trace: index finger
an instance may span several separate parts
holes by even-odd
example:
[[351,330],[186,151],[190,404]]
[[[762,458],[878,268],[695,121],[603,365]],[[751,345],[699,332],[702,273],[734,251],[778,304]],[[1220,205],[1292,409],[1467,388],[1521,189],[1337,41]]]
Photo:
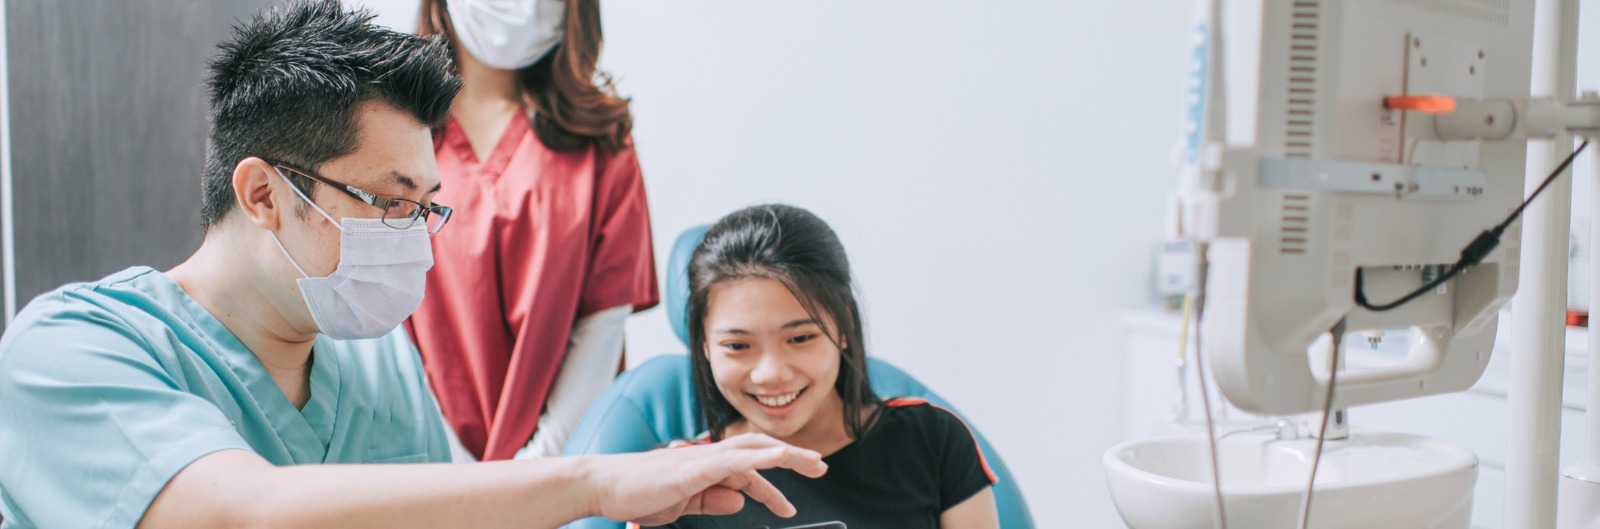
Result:
[[783,518],[791,518],[798,512],[795,508],[778,489],[756,471],[752,470],[732,476],[723,482],[723,486],[739,490],[752,499],[763,504],[774,514]]
[[772,468],[786,468],[811,478],[816,478],[825,474],[828,467],[818,452],[795,447],[765,436],[757,435],[743,435],[723,441],[722,445],[734,448],[735,453],[727,456],[741,465],[735,471],[750,470],[760,470]]

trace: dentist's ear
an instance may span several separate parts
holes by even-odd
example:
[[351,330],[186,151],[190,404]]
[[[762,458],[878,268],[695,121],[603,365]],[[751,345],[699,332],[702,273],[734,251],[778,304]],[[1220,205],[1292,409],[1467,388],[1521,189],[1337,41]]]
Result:
[[268,231],[277,231],[280,221],[280,216],[290,203],[278,204],[272,192],[276,184],[288,185],[272,165],[259,158],[247,157],[237,164],[232,174],[232,185],[237,205],[241,213],[252,223]]

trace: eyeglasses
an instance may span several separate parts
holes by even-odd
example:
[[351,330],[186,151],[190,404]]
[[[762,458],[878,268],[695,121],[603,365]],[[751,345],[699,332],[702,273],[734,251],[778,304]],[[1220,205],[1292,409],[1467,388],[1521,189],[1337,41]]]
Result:
[[383,210],[382,222],[389,227],[402,230],[411,228],[420,218],[425,222],[428,233],[435,234],[446,224],[452,213],[452,208],[440,204],[426,205],[408,199],[385,197],[345,184],[339,183],[308,171],[284,164],[273,163],[274,168],[285,170],[327,185],[355,199]]

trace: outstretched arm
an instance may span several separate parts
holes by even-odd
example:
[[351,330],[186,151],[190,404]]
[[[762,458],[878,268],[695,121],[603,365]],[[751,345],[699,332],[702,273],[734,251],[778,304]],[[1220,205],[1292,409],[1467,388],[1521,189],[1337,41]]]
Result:
[[554,527],[589,515],[661,525],[686,514],[731,514],[743,508],[743,492],[786,518],[796,512],[780,492],[755,471],[768,468],[788,468],[815,478],[827,470],[818,453],[789,446],[768,437],[753,435],[734,438],[713,445],[624,455],[481,463],[477,464],[274,466],[247,450],[223,450],[198,459],[169,481],[138,525],[142,528],[260,527],[419,528],[450,527]]

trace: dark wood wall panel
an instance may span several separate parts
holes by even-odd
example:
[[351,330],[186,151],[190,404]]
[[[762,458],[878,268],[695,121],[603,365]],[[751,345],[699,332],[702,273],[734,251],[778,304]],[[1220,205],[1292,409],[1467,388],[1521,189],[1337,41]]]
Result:
[[262,0],[6,0],[6,14],[12,141],[18,308],[35,296],[67,282],[92,280],[135,264],[169,269],[191,254],[200,243],[199,206],[206,126],[203,66],[233,24],[272,2]]

